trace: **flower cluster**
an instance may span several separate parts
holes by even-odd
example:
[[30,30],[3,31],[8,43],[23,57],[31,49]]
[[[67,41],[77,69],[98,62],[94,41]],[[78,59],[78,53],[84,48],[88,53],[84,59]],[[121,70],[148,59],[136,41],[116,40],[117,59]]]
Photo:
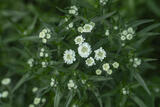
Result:
[[78,15],[78,8],[75,6],[71,6],[69,10],[69,14],[76,15]]
[[58,82],[53,78],[51,78],[50,86],[53,87],[57,87]]
[[110,33],[108,29],[105,31],[105,35],[108,36],[110,35]]
[[[11,79],[9,78],[5,78],[1,80],[1,84],[5,86],[9,85],[11,83]],[[7,98],[9,93],[7,90],[4,91],[0,93],[0,98]]]
[[75,41],[75,44],[80,45],[86,40],[82,37],[82,35],[78,36],[77,36],[74,41]]
[[103,5],[107,5],[105,4],[109,1],[107,0],[99,0],[100,4]]
[[128,95],[129,93],[129,89],[127,88],[122,88],[122,90],[121,90],[123,95]]
[[100,60],[101,61],[105,60],[103,59],[106,58],[106,54],[105,50],[101,47],[93,52],[95,52],[95,58],[98,62]]
[[30,67],[33,67],[34,59],[32,58],[30,58],[27,62]]
[[48,53],[44,51],[46,50],[43,48],[41,48],[39,55],[41,57],[46,57],[47,58],[48,57]]
[[69,80],[68,85],[67,83],[68,87],[69,90],[73,89],[77,89],[77,85],[75,84],[73,80]]
[[93,22],[88,23],[90,24],[86,24],[82,27],[78,27],[78,32],[83,33],[88,33],[92,31],[95,26],[95,23]]
[[46,28],[42,30],[39,35],[39,38],[42,39],[42,43],[46,44],[47,43],[47,39],[48,41],[51,37],[51,30],[47,28]]
[[137,68],[140,64],[141,66],[141,59],[137,58],[133,58],[135,59],[130,59],[130,63],[131,61],[133,63],[133,67]]
[[128,40],[132,40],[132,39],[134,36],[135,32],[132,27],[130,27],[126,30],[123,30],[121,34],[121,40],[123,41]]
[[9,78],[4,78],[1,82],[2,85],[9,85],[11,81],[11,79]]
[[93,58],[91,57],[89,58],[87,58],[86,61],[86,65],[91,66],[95,65],[95,62]]

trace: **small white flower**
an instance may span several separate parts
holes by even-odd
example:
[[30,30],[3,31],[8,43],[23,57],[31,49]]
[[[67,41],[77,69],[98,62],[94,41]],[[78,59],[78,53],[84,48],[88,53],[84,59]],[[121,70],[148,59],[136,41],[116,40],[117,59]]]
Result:
[[93,58],[91,57],[89,58],[87,58],[86,62],[85,60],[86,64],[86,65],[91,66],[95,65],[95,62]]
[[128,34],[127,30],[124,30],[122,33],[122,35],[126,36]]
[[116,26],[114,26],[114,30],[118,30],[118,27]]
[[91,53],[92,52],[91,47],[87,42],[82,43],[80,46],[79,44],[78,51],[79,55],[83,58],[87,58]]
[[32,104],[30,104],[29,107],[36,107]]
[[42,103],[45,103],[46,102],[46,98],[42,98]]
[[83,27],[78,27],[78,32],[83,33],[84,31]]
[[38,90],[37,86],[36,88],[35,86],[32,90],[33,93],[36,93]]
[[112,65],[113,67],[117,69],[119,67],[119,63],[118,62],[114,62]]
[[66,50],[64,53],[64,54],[63,58],[65,63],[68,64],[72,64],[75,60],[76,62],[75,53],[73,50],[69,49],[70,50]]
[[7,98],[9,93],[7,92],[9,91],[3,91],[2,94],[2,98]]
[[135,33],[132,27],[129,27],[128,29],[128,33],[133,34]]
[[43,62],[45,61],[41,62],[43,68],[46,68],[47,66],[47,62]]
[[93,26],[89,24],[85,24],[83,27],[83,32],[86,32],[87,33],[92,31],[93,27]]
[[48,39],[52,38],[51,37],[51,34],[47,34],[46,37]]
[[49,56],[48,53],[45,53],[45,57],[48,57]]
[[125,95],[129,94],[129,89],[123,88],[122,89],[122,94]]
[[95,23],[93,22],[88,23],[93,26],[91,27],[95,27]]
[[47,39],[44,39],[43,37],[42,42],[42,43],[46,44],[47,43]]
[[37,97],[35,98],[34,99],[34,104],[37,105],[40,103],[41,99],[42,98]]
[[69,90],[73,89],[77,89],[77,85],[72,81],[74,80],[69,80],[69,83],[67,85]]
[[108,71],[110,68],[110,67],[109,63],[106,63],[102,65],[102,67],[104,71]]
[[101,47],[93,52],[95,52],[95,59],[98,60],[103,61],[104,59],[105,57],[106,59],[106,54],[105,50]]
[[4,78],[1,82],[2,85],[9,85],[11,81],[11,79],[9,78]]
[[106,30],[105,35],[108,36],[110,35],[109,30]]
[[112,74],[112,70],[110,69],[106,71],[108,72],[107,73],[110,75]]
[[78,36],[77,36],[74,41],[76,42],[74,43],[79,45],[83,43],[85,39],[82,37],[82,35]]
[[76,15],[78,15],[78,8],[75,6],[71,6],[69,12],[69,14]]
[[43,48],[41,48],[41,52],[44,52],[46,50]]
[[128,40],[131,40],[133,37],[133,35],[131,34],[129,34],[126,36]]
[[40,38],[44,38],[45,37],[45,33],[44,32],[40,32],[39,37]]
[[44,55],[44,53],[42,52],[40,52],[40,57],[43,57]]
[[121,36],[121,40],[123,41],[127,39],[126,38],[125,36]]
[[53,87],[53,86],[56,87],[58,83],[54,78],[51,78],[50,86]]
[[86,82],[87,81],[83,79],[81,80],[82,84],[85,84]]
[[68,25],[69,28],[73,28],[73,22]]
[[101,75],[102,71],[99,69],[97,69],[96,72],[97,75]]
[[34,67],[33,66],[34,59],[32,58],[30,58],[27,63],[28,63],[30,67]]

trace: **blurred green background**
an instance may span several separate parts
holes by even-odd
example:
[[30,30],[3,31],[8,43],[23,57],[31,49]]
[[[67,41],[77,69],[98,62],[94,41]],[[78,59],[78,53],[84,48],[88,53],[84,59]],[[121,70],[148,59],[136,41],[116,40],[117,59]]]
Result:
[[[64,16],[64,15],[58,8],[64,9],[70,6],[70,0],[0,0],[0,68],[0,75],[12,75],[18,78],[19,78],[19,76],[23,75],[23,70],[25,66],[26,60],[30,57],[27,55],[21,50],[25,50],[27,51],[26,47],[30,47],[31,50],[35,48],[34,46],[25,41],[21,40],[21,38],[37,34],[43,25],[43,23],[51,24],[56,23],[58,24],[60,18]],[[118,10],[124,19],[126,20],[149,19],[154,19],[154,23],[160,23],[160,0],[113,0],[113,9]],[[147,50],[144,55],[150,58],[159,59],[150,63],[154,66],[149,67],[150,69],[144,73],[143,78],[146,80],[147,84],[153,85],[160,88],[160,60],[159,62],[160,56],[160,35],[156,36],[153,36],[148,39],[145,43],[144,48],[148,48],[148,52]],[[81,0],[81,1],[89,3],[90,5],[94,5],[94,0]],[[141,25],[139,29],[141,29],[148,25],[153,24],[151,23]],[[155,32],[160,32],[160,27],[155,29]],[[156,101],[158,104],[158,100],[160,100],[160,96],[158,96]],[[11,72],[13,73],[6,74],[8,73],[5,71]]]

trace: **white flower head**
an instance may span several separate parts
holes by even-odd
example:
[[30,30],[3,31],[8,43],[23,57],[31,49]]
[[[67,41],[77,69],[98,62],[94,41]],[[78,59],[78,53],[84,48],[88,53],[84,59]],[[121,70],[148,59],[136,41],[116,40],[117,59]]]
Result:
[[9,85],[11,81],[11,79],[9,78],[4,78],[1,82],[2,85]]
[[126,38],[125,36],[121,36],[121,40],[123,41],[127,39]]
[[91,47],[87,42],[82,43],[80,46],[79,44],[78,51],[79,55],[83,58],[87,58],[91,53],[92,52]]
[[128,33],[132,34],[136,33],[135,32],[132,27],[129,27],[128,29]]
[[102,71],[103,70],[97,69],[96,72],[97,75],[101,75]]
[[78,32],[83,33],[84,31],[83,27],[78,27]]
[[72,64],[75,60],[76,62],[75,53],[73,50],[69,49],[70,50],[66,50],[64,53],[64,54],[63,58],[65,63],[68,64]]
[[78,36],[77,36],[74,41],[76,42],[74,43],[79,45],[83,43],[85,39],[82,37],[82,35]]
[[127,30],[124,30],[122,33],[122,35],[126,36],[128,34]]
[[103,61],[106,56],[106,54],[105,50],[101,47],[93,52],[95,52],[95,59],[98,60]]
[[118,62],[114,62],[112,65],[113,67],[117,69],[119,67],[119,63]]
[[30,58],[27,63],[28,63],[30,67],[33,67],[34,59],[32,58]]
[[36,88],[35,86],[32,90],[33,93],[36,93],[38,90],[37,86]]
[[129,40],[131,40],[133,37],[133,35],[131,34],[129,34],[125,37]]
[[112,74],[112,70],[110,69],[106,71],[108,72],[107,73],[110,75]]
[[47,67],[48,63],[44,61],[42,62],[41,63],[42,67],[45,68]]
[[69,12],[69,14],[76,15],[78,15],[78,8],[75,6],[71,6]]
[[106,30],[105,35],[107,36],[111,35],[110,34],[109,30]]
[[34,104],[29,104],[29,107],[35,107]]
[[95,62],[93,58],[91,57],[89,58],[87,58],[85,62],[86,62],[86,65],[91,66],[95,65]]
[[35,98],[34,99],[34,104],[37,105],[40,103],[41,99],[42,98],[37,97]]
[[92,31],[93,27],[91,24],[85,24],[83,27],[83,32],[87,33]]
[[3,91],[2,94],[2,98],[7,98],[9,93],[7,92],[9,91]]
[[68,84],[67,85],[69,90],[73,89],[77,89],[77,85],[75,84],[73,80],[69,80]]
[[42,98],[42,103],[45,103],[46,102],[46,98]]
[[110,67],[109,63],[106,63],[102,65],[102,67],[104,71],[108,71],[110,68]]

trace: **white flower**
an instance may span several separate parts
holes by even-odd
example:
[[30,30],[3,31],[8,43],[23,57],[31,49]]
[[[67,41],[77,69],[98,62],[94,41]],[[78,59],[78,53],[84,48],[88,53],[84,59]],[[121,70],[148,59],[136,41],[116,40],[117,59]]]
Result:
[[58,83],[54,78],[51,78],[50,86],[53,87],[53,86],[56,87]]
[[128,29],[128,33],[133,34],[135,33],[132,27],[129,27]]
[[116,26],[114,26],[114,30],[118,30],[118,27]]
[[117,69],[119,67],[119,63],[118,62],[114,62],[112,65],[113,67]]
[[46,37],[48,39],[52,38],[51,37],[51,34],[47,34]]
[[46,68],[48,63],[43,61],[44,62],[41,62],[43,68]]
[[68,27],[71,28],[73,27],[73,22],[69,24]]
[[83,27],[78,27],[78,32],[83,33],[84,31]]
[[110,68],[110,67],[109,63],[106,63],[102,65],[102,67],[104,71],[108,71]]
[[42,43],[46,44],[47,43],[47,39],[44,39],[43,37],[42,42]]
[[77,36],[74,41],[76,42],[74,43],[79,45],[83,43],[85,39],[82,37],[82,35],[78,36]]
[[30,67],[34,67],[33,66],[34,59],[32,58],[30,58],[27,63],[28,63]]
[[70,50],[66,50],[64,53],[64,54],[63,58],[65,63],[68,64],[72,64],[75,60],[76,62],[75,53],[73,50],[69,49]]
[[69,80],[69,83],[67,85],[69,90],[73,89],[77,89],[77,85],[72,81],[74,80]]
[[35,86],[32,90],[33,93],[37,92],[38,90],[37,86],[36,88]]
[[109,0],[100,0],[100,4],[104,6],[104,4],[105,6],[108,1]]
[[106,30],[105,35],[108,36],[109,36],[110,32],[109,34],[109,30]]
[[[139,66],[140,64],[141,66],[141,59],[135,58],[134,57],[133,64],[133,65],[135,68]],[[130,58],[130,60],[131,60],[131,59]]]
[[45,103],[46,102],[46,98],[42,98],[42,103]]
[[78,51],[79,55],[83,58],[87,58],[91,53],[92,51],[91,50],[91,46],[86,42],[82,43],[80,46],[79,44]]
[[91,56],[89,59],[88,57],[86,61],[85,61],[88,66],[92,66],[95,65],[95,62],[93,58]]
[[95,23],[93,22],[88,23],[93,26],[91,27],[95,27]]
[[129,34],[126,36],[128,40],[131,40],[133,37],[133,35],[131,34]]
[[43,48],[41,48],[41,52],[44,52],[46,50]]
[[37,105],[40,103],[41,99],[42,98],[37,97],[35,98],[34,99],[34,104]]
[[78,8],[75,6],[71,6],[69,12],[69,14],[76,15],[78,15]]
[[9,78],[4,78],[1,82],[2,85],[9,85],[11,81],[11,79]]
[[124,40],[122,41],[126,40],[126,37],[125,36],[121,36],[121,40]]
[[127,30],[124,30],[122,33],[122,35],[126,36],[128,34]]
[[93,52],[95,52],[95,59],[97,60],[104,61],[102,60],[106,57],[106,53],[105,50],[101,47]]
[[44,55],[44,53],[42,52],[40,52],[40,57],[43,57]]
[[7,98],[9,93],[7,92],[9,91],[3,91],[2,94],[2,98]]
[[29,107],[36,107],[32,104],[30,104]]
[[44,38],[45,37],[45,33],[44,32],[40,32],[39,37],[40,38]]
[[122,88],[122,94],[125,95],[129,94],[129,90],[125,88]]
[[106,71],[108,72],[107,73],[110,75],[112,74],[112,70],[110,69]]
[[97,69],[96,72],[97,75],[101,75],[102,71],[99,69]]
[[85,24],[83,27],[83,32],[86,32],[87,33],[92,31],[93,27],[93,26],[89,24]]

